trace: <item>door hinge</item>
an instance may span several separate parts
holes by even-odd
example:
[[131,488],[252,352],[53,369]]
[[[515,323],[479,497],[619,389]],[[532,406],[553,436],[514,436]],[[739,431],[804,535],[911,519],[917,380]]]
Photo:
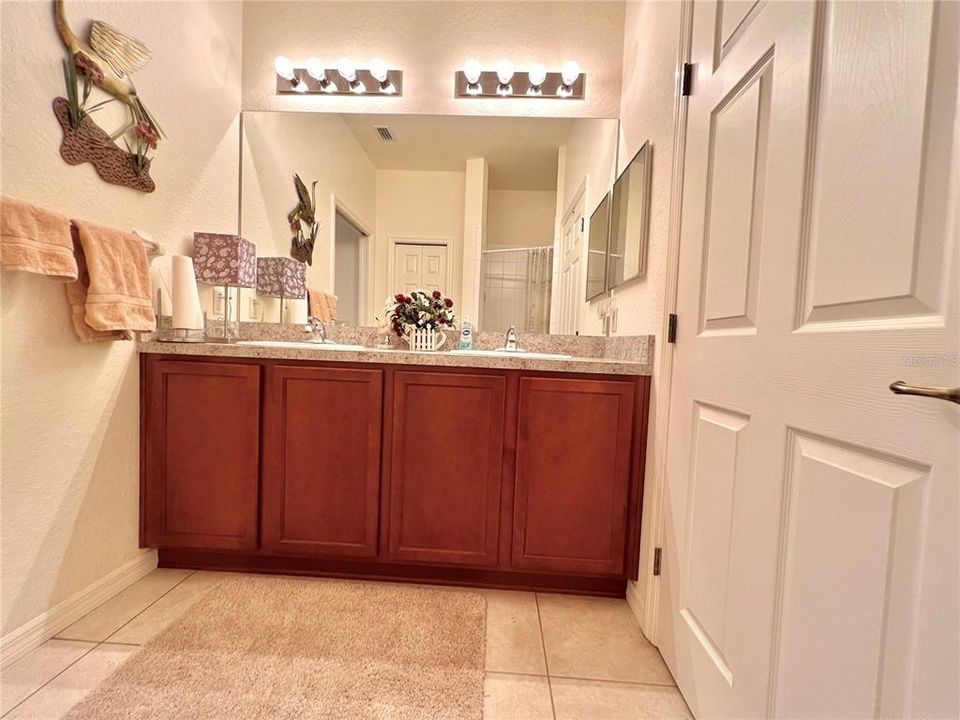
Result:
[[693,63],[684,63],[682,70],[681,95],[684,96],[690,96],[692,93],[693,71],[695,67]]
[[668,317],[668,322],[667,343],[676,343],[678,316],[672,313]]
[[584,217],[580,217],[580,230],[582,233],[585,229],[585,221]]
[[653,566],[653,576],[661,576],[661,568],[662,548],[657,547],[654,549]]

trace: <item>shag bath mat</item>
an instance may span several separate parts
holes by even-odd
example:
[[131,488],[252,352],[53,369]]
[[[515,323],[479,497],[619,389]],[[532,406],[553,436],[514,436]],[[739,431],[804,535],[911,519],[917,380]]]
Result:
[[408,719],[432,718],[481,720],[483,704],[486,602],[482,594],[399,585],[251,576],[228,578],[196,603],[181,619],[147,644],[67,715],[68,720],[256,719]]

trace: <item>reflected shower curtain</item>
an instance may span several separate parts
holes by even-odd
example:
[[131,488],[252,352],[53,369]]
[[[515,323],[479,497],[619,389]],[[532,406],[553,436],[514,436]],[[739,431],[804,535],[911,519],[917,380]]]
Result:
[[527,299],[525,331],[536,333],[548,333],[550,322],[550,309],[553,261],[553,247],[540,247],[528,249],[527,264],[528,294]]
[[486,331],[504,331],[512,324],[521,332],[534,333],[549,333],[549,327],[553,256],[553,247],[546,246],[529,248],[501,248],[484,250],[482,262],[482,291],[481,328]]

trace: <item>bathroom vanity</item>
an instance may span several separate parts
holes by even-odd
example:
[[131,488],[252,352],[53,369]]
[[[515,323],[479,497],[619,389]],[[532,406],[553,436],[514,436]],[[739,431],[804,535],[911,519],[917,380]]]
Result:
[[381,351],[343,352],[256,347],[141,344],[141,545],[159,549],[160,566],[405,580],[622,596],[637,566],[649,391],[649,364],[603,360],[558,361]]

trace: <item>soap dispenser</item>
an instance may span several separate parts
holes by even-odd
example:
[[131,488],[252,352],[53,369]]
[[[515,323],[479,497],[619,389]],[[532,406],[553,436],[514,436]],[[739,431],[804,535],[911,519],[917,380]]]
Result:
[[459,337],[458,348],[462,350],[469,350],[473,348],[473,328],[469,316],[465,316],[461,326],[460,339]]

